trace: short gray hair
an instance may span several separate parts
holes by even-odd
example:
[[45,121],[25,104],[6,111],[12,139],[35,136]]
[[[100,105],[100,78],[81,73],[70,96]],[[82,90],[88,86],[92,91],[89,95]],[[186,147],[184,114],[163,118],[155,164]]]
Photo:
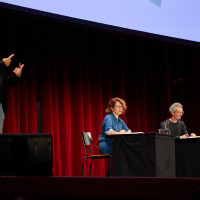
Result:
[[179,107],[183,108],[182,104],[177,102],[175,103],[174,103],[170,106],[169,111],[170,112],[175,112],[176,108]]

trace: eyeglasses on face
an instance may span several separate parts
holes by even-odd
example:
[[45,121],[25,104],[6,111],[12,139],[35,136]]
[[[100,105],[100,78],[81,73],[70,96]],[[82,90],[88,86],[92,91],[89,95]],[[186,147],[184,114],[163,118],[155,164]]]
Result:
[[121,106],[115,106],[113,107],[120,108],[124,108]]
[[183,116],[184,112],[184,111],[181,112],[175,111],[175,113],[180,114],[182,114]]

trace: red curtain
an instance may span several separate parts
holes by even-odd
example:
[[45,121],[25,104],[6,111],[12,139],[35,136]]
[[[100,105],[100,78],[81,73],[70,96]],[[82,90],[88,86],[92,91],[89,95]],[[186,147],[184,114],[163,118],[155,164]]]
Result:
[[[132,131],[156,132],[162,121],[169,117],[168,109],[171,103],[178,101],[184,104],[186,111],[185,121],[189,132],[198,131],[198,119],[193,120],[200,108],[198,103],[200,99],[199,88],[199,69],[200,59],[199,48],[128,35],[105,31],[87,27],[16,13],[1,9],[2,26],[6,31],[2,32],[2,49],[0,50],[2,58],[14,53],[25,65],[21,81],[7,90],[8,96],[8,110],[4,125],[4,133],[38,133],[38,120],[41,116],[41,133],[51,133],[53,140],[53,155],[54,161],[53,174],[57,176],[79,176],[81,173],[82,161],[85,156],[81,138],[81,131],[91,131],[94,144],[92,153],[99,154],[98,141],[101,131],[101,125],[109,99],[113,97],[120,97],[126,100],[128,108],[127,113],[122,117]],[[93,176],[104,176],[108,165],[103,161],[98,160],[93,163]],[[86,163],[84,174],[88,175],[89,163]]]

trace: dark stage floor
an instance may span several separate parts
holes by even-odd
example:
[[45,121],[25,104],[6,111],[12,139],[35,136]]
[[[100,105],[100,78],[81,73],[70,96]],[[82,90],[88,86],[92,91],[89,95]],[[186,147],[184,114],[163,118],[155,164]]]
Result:
[[121,177],[107,177],[109,178],[101,177],[28,177],[0,176],[0,199],[59,199],[106,199],[159,199],[159,200],[163,199],[167,200],[168,199],[172,200],[173,199],[190,199],[191,195],[200,185],[200,179],[192,178],[135,178],[129,177],[125,178]]

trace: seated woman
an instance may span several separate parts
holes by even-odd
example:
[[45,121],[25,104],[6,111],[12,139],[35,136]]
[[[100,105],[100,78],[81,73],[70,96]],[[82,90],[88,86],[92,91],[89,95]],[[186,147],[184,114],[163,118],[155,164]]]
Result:
[[127,133],[131,132],[131,130],[127,127],[125,123],[119,116],[125,112],[127,108],[126,103],[125,101],[121,99],[116,97],[117,98],[113,98],[109,101],[108,106],[106,110],[107,115],[104,117],[101,128],[101,135],[99,141],[99,150],[101,154],[111,154],[112,156],[112,138],[109,136],[113,135]]
[[[184,122],[180,120],[184,112],[183,110],[183,106],[180,103],[176,102],[178,103],[174,103],[170,106],[169,111],[171,114],[171,118],[170,118],[166,120],[161,123],[161,129],[169,129],[169,130],[172,136],[173,135],[179,137],[181,139],[190,137],[189,136],[189,135]],[[190,136],[192,137],[197,136],[193,133],[191,133]]]

